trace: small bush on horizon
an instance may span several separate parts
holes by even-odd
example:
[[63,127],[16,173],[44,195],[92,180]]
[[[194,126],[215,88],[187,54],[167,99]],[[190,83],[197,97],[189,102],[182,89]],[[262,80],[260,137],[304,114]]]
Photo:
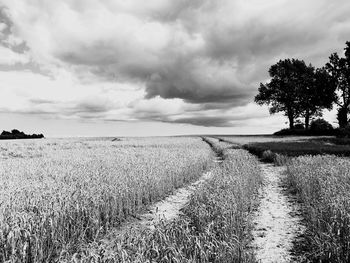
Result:
[[333,126],[328,122],[325,120],[321,118],[319,118],[314,120],[313,120],[310,125],[310,130],[314,132],[330,131],[333,130]]
[[274,153],[270,150],[266,150],[262,152],[261,159],[266,162],[274,162],[276,154]]
[[350,124],[349,124],[344,128],[339,128],[338,130],[337,137],[340,138],[350,138]]
[[304,124],[300,123],[296,123],[298,124],[294,125],[294,129],[298,130],[302,130],[305,129]]
[[1,134],[0,133],[0,138],[1,140],[12,139],[39,139],[44,138],[44,135],[42,134],[32,134],[30,135],[16,129],[12,129],[11,132],[3,130]]

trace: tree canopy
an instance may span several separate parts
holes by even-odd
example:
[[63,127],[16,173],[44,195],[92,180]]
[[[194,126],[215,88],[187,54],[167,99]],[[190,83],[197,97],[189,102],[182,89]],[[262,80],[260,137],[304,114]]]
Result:
[[311,64],[307,65],[303,60],[293,59],[285,59],[278,62],[270,67],[269,72],[271,79],[268,83],[264,84],[260,83],[259,92],[255,98],[255,102],[261,105],[265,104],[269,106],[270,115],[281,111],[288,117],[290,129],[293,129],[296,119],[301,117],[305,118],[305,125],[308,129],[310,118],[317,116],[321,116],[323,108],[331,108],[335,95],[334,88],[331,77],[325,69],[315,69]]
[[331,75],[332,79],[337,90],[337,97],[334,102],[338,105],[338,112],[337,116],[339,125],[339,127],[343,128],[347,126],[349,121],[348,116],[350,109],[350,42],[346,42],[345,53],[345,57],[340,58],[337,53],[333,53],[329,58],[329,62],[326,64],[326,68],[327,72]]
[[23,132],[16,129],[13,129],[11,132],[7,131],[4,130],[0,135],[0,140],[9,139],[33,139],[44,138],[44,135],[42,134],[26,134]]
[[301,76],[301,82],[299,94],[300,111],[300,117],[304,117],[305,127],[308,130],[311,118],[316,117],[316,116],[321,117],[323,109],[332,109],[333,103],[336,99],[335,86],[330,75],[328,73],[324,68],[316,69],[310,65],[305,72],[306,76]]

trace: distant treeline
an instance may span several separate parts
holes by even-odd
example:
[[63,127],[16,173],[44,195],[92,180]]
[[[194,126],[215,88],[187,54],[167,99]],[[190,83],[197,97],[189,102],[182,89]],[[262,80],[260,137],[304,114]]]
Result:
[[3,139],[35,139],[44,138],[44,135],[42,134],[34,134],[30,135],[26,134],[23,132],[16,129],[13,129],[11,132],[7,131],[4,130],[0,135],[0,140]]
[[269,68],[270,81],[264,84],[260,82],[259,92],[255,98],[255,102],[260,105],[267,104],[271,115],[282,111],[289,121],[289,129],[284,129],[282,133],[287,134],[296,132],[300,134],[313,134],[312,130],[319,127],[326,129],[328,134],[333,127],[322,119],[318,119],[312,126],[313,121],[322,116],[322,111],[325,109],[331,110],[335,105],[337,109],[337,118],[339,126],[338,131],[350,135],[350,122],[349,118],[350,110],[350,42],[346,42],[344,57],[340,57],[337,53],[330,54],[329,61],[322,68],[316,68],[310,64],[307,65],[304,60],[294,59],[289,59],[281,60]]

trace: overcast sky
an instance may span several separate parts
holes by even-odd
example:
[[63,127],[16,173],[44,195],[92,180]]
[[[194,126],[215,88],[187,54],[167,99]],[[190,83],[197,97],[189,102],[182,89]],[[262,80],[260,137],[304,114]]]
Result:
[[[102,0],[22,0],[0,0],[0,130],[16,128],[31,132],[43,132],[46,136],[159,135],[204,133],[269,133],[285,127],[286,119],[279,115],[270,117],[267,108],[254,105],[253,100],[260,83],[268,80],[267,68],[282,58],[298,58],[318,66],[323,66],[332,52],[342,53],[346,41],[350,39],[350,0],[344,0],[264,0]],[[324,115],[331,123],[335,120],[333,111]]]

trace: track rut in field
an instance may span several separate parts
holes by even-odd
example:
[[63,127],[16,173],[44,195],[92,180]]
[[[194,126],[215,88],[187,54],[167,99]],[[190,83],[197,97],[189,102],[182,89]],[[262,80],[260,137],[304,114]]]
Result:
[[295,262],[291,252],[294,243],[303,232],[304,228],[302,224],[301,209],[293,196],[289,195],[283,187],[281,182],[285,168],[273,166],[272,164],[261,164],[261,168],[264,176],[264,185],[260,192],[261,203],[253,216],[253,221],[254,225],[252,246],[255,251],[257,261],[263,263],[280,263]]
[[181,213],[181,209],[188,203],[191,196],[204,182],[211,178],[212,174],[210,171],[204,174],[195,182],[185,187],[179,189],[172,195],[161,201],[156,203],[150,207],[149,212],[144,214],[140,216],[140,220],[139,224],[148,228],[153,229],[156,224],[163,220],[168,221],[177,218]]
[[[171,195],[164,199],[151,205],[146,212],[125,223],[117,232],[117,234],[121,234],[131,228],[147,228],[153,230],[156,224],[160,222],[161,220],[165,221],[169,221],[178,217],[181,213],[181,211],[189,201],[192,194],[208,180],[212,177],[212,172],[207,170],[198,180],[191,184],[178,189]],[[217,156],[213,162],[222,162],[222,158]]]

